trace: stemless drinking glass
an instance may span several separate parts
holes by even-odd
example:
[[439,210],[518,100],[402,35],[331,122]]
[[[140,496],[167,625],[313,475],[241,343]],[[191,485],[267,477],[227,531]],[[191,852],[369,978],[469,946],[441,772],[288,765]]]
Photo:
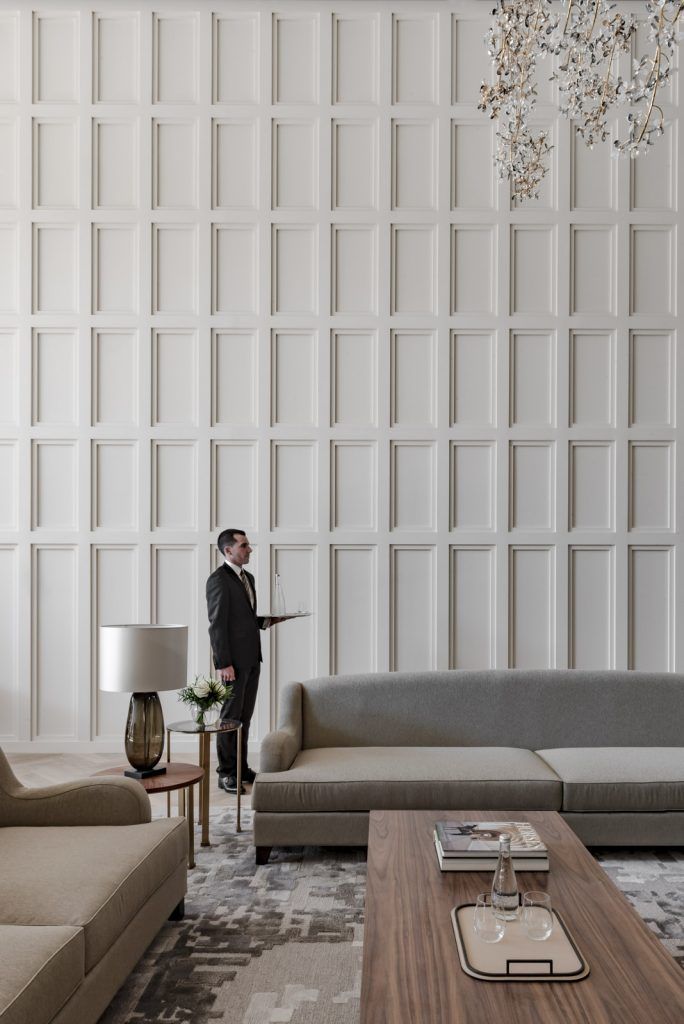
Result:
[[503,938],[505,930],[505,920],[494,915],[490,893],[484,893],[477,896],[476,906],[474,913],[474,930],[477,936],[484,942],[495,943]]
[[553,929],[553,917],[551,907],[551,900],[548,893],[540,891],[528,891],[523,894],[522,915],[522,924],[527,936],[536,941],[542,941],[548,939]]

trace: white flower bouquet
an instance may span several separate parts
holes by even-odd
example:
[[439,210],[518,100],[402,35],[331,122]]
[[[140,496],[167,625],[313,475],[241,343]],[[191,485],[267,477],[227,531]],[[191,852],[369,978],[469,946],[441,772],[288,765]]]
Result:
[[194,721],[201,726],[208,724],[207,719],[216,717],[211,714],[215,709],[218,715],[218,706],[222,704],[232,696],[233,690],[232,685],[226,685],[220,680],[208,677],[197,676],[194,681],[181,690],[178,695],[181,702],[191,707]]

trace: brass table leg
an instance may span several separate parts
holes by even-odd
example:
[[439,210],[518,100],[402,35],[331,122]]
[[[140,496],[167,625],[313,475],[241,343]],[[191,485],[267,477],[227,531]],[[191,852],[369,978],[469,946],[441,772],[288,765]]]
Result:
[[236,832],[240,834],[241,830],[240,814],[241,806],[241,797],[242,779],[241,774],[242,752],[242,724],[240,723],[237,730],[237,800],[236,823]]
[[186,816],[186,807],[185,788],[178,789],[178,812],[179,816]]
[[187,786],[188,794],[188,812],[187,816],[188,828],[188,865],[189,869],[195,868],[194,841],[194,785]]
[[210,733],[200,733],[201,753],[201,766],[203,770],[203,780],[201,798],[201,824],[202,828],[201,839],[201,846],[209,846],[209,787],[210,751]]
[[[171,735],[169,730],[166,731],[167,745],[167,763],[170,763],[171,757]],[[171,817],[171,796],[170,791],[167,794],[167,817]]]

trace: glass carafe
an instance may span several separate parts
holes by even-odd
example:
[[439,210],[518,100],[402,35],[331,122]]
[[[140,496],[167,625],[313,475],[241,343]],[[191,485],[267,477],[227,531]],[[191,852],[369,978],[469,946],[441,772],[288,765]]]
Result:
[[496,916],[505,920],[512,920],[516,918],[518,913],[519,899],[517,881],[511,857],[511,836],[507,833],[501,833],[499,839],[499,856],[494,875],[491,894],[493,911]]

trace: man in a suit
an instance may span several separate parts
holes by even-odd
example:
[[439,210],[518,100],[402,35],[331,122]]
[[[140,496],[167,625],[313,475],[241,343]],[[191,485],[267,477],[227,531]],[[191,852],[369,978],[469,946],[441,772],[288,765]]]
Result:
[[[259,680],[261,657],[260,629],[266,629],[281,619],[258,617],[254,577],[244,569],[252,550],[244,530],[234,528],[221,531],[217,543],[225,562],[208,577],[206,588],[210,640],[217,677],[233,686],[233,695],[223,704],[220,720],[234,719],[242,722],[242,781],[254,782],[255,773],[247,764],[249,728],[255,705]],[[237,733],[217,733],[219,787],[230,793],[237,793]]]

